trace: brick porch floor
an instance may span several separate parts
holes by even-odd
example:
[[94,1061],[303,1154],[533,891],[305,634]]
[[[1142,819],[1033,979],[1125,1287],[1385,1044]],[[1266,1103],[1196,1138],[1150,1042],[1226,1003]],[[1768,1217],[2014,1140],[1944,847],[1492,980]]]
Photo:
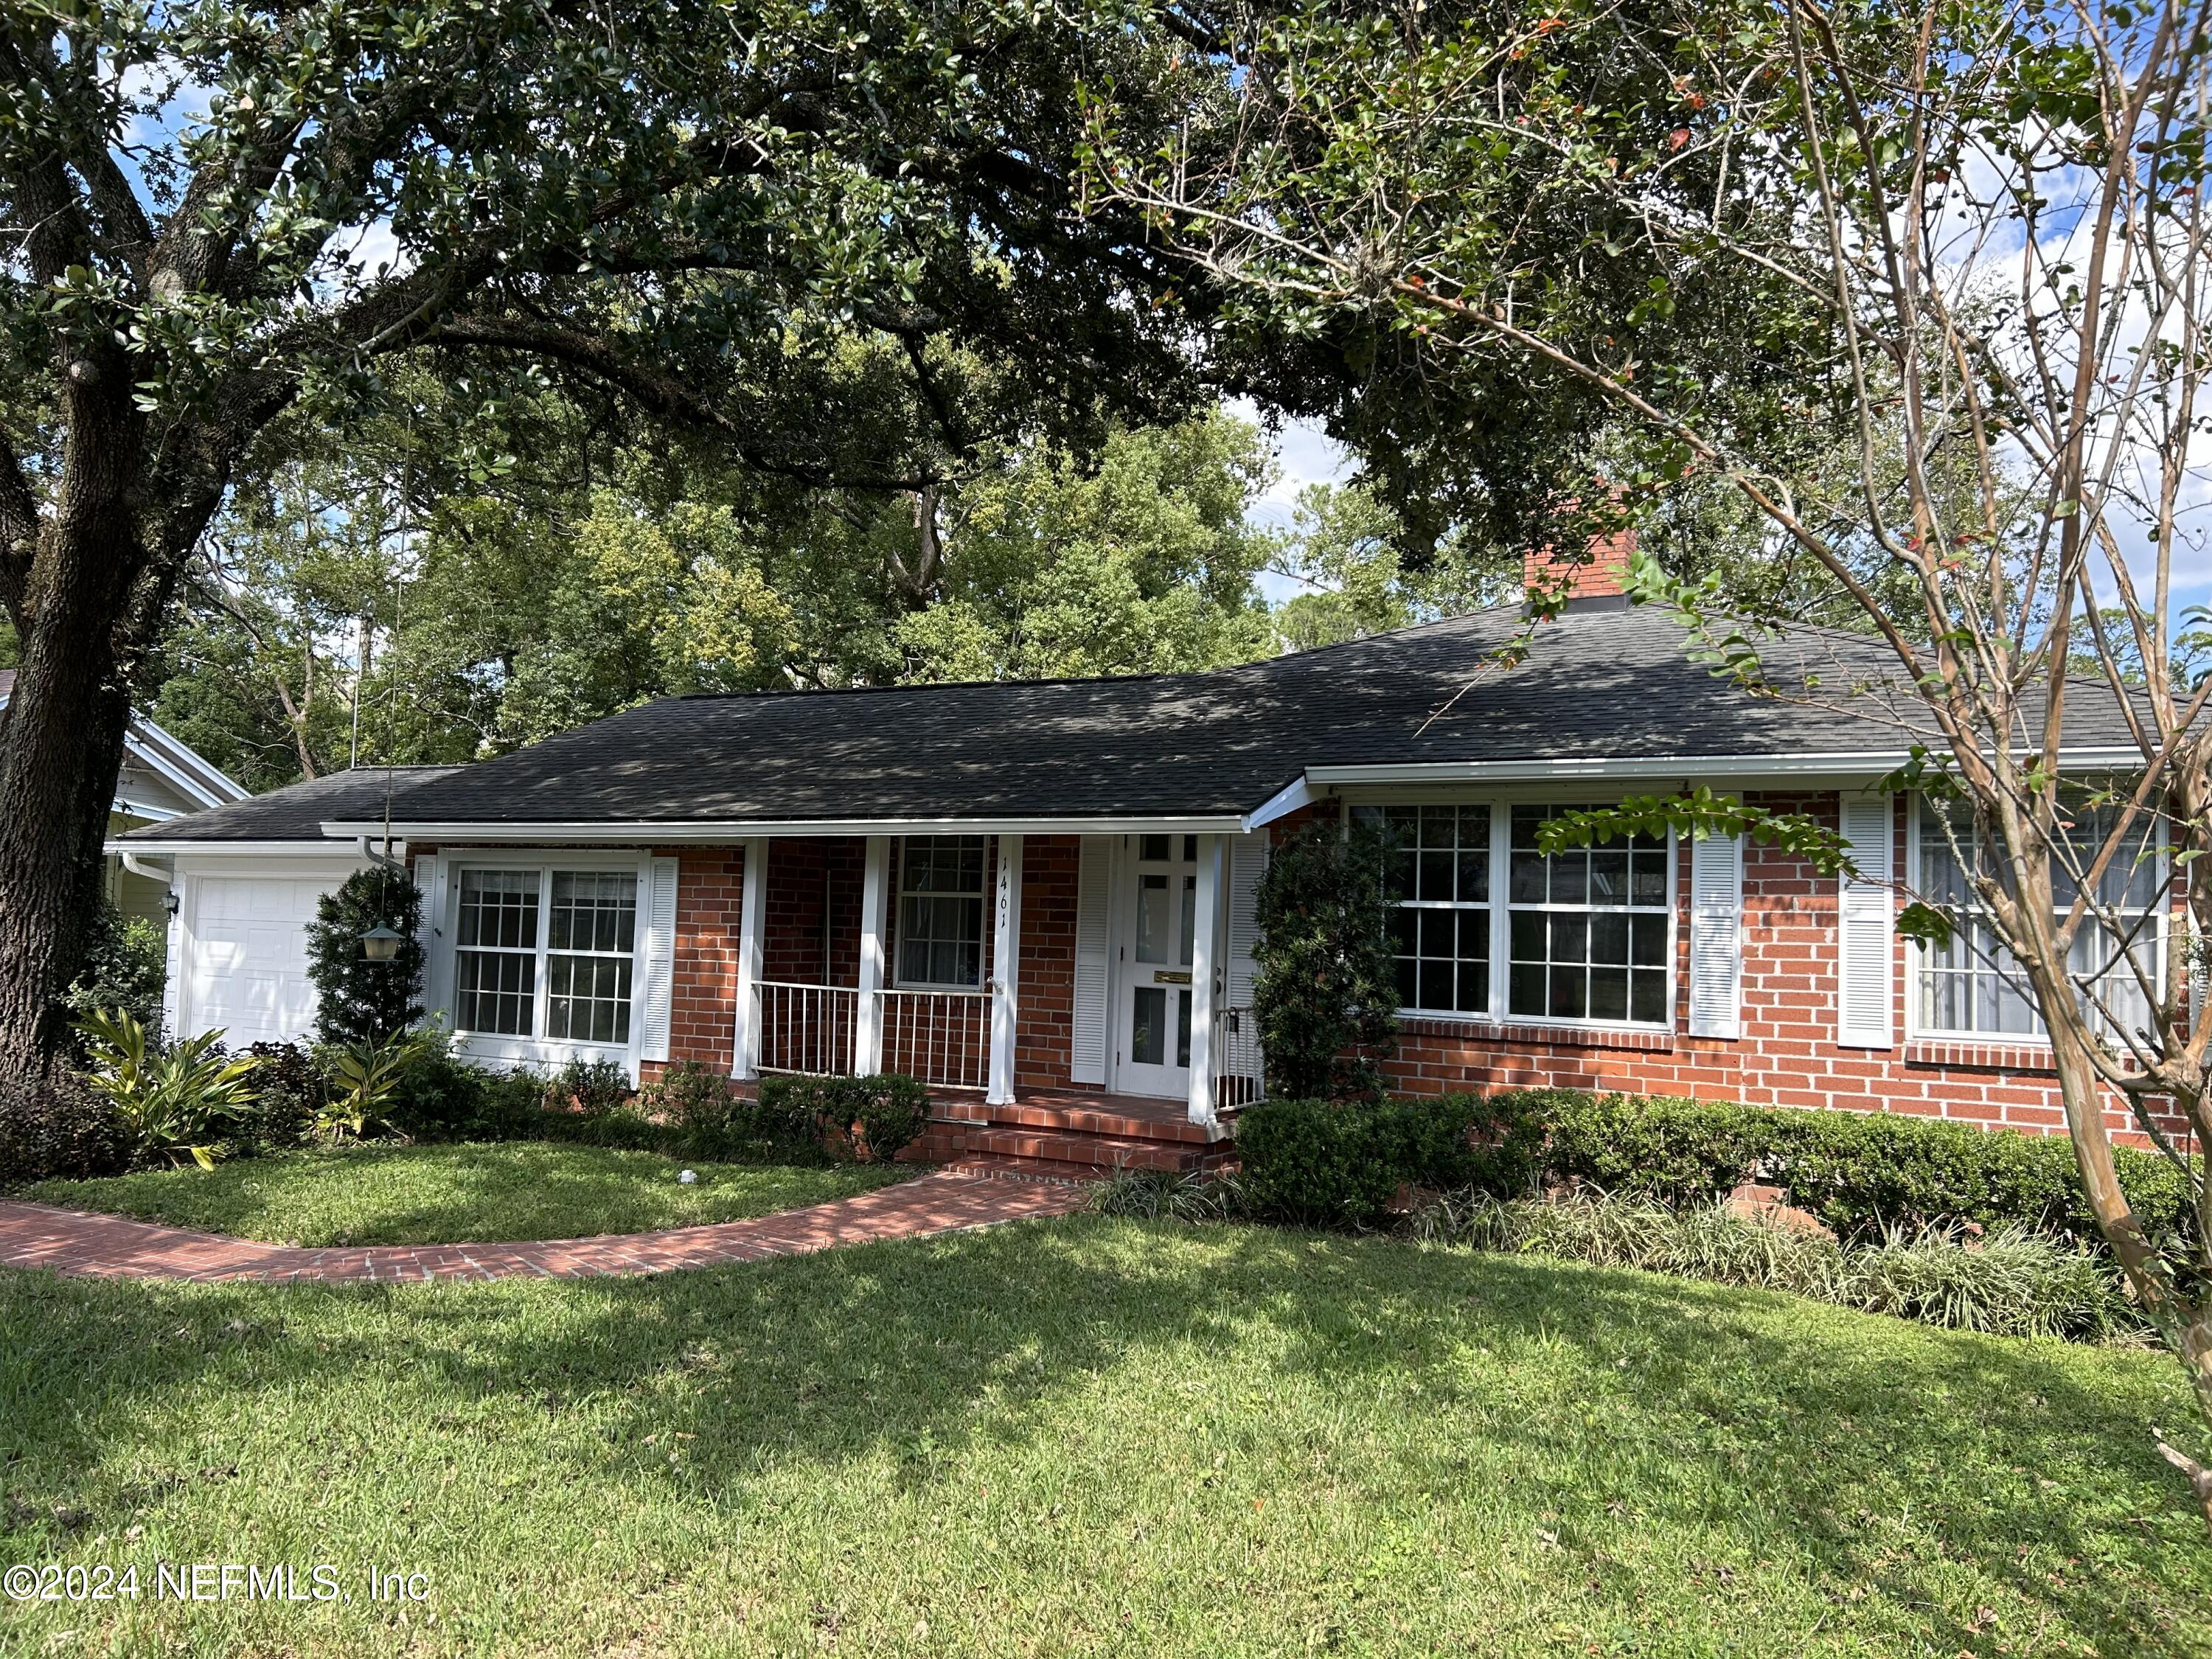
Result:
[[1070,1212],[1089,1201],[1086,1190],[1068,1184],[943,1171],[864,1194],[758,1218],[648,1233],[541,1242],[325,1249],[279,1246],[17,1201],[0,1200],[0,1267],[48,1269],[67,1275],[165,1279],[327,1282],[487,1280],[516,1277],[567,1279],[655,1273],[799,1255],[873,1240],[924,1237]]

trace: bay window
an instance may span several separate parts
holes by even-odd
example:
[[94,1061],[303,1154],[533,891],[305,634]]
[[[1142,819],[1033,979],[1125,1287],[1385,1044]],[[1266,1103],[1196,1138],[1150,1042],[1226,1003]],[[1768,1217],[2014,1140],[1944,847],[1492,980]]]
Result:
[[[2047,1036],[2046,1029],[2016,959],[2003,947],[1967,878],[1968,869],[2004,878],[1998,853],[1982,841],[1965,805],[1923,796],[1916,802],[1917,881],[1921,898],[1950,915],[1954,927],[1947,945],[1917,946],[1913,1012],[1917,1030],[1935,1035]],[[2069,954],[2069,975],[2094,982],[2098,1000],[2128,1030],[2148,1023],[2150,1005],[2129,961],[2130,952],[2154,985],[2160,972],[2160,922],[2164,878],[2161,861],[2151,842],[2153,823],[2143,817],[2100,879],[2094,898],[2107,914],[2085,913]],[[2074,862],[2086,870],[2118,823],[2117,806],[2079,805],[2069,807],[2063,842]],[[2079,890],[2074,876],[2054,857],[2051,880],[2056,915],[2062,919]]]
[[630,1042],[639,881],[635,872],[466,867],[459,872],[454,973],[454,1019],[458,1033],[545,1039],[625,1048]]

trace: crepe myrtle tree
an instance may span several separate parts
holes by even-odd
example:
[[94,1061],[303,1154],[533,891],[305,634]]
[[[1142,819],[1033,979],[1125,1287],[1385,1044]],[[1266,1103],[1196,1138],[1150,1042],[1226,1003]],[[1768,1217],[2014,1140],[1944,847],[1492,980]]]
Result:
[[[1907,872],[1907,933],[1966,955],[2027,1003],[2046,1034],[2083,1186],[2106,1239],[2212,1423],[2212,1208],[2204,1180],[2212,1004],[2193,991],[2212,932],[2209,681],[2179,665],[2184,594],[2207,514],[2212,319],[2206,0],[1503,0],[1352,12],[1317,6],[1222,16],[1213,56],[1236,106],[1224,144],[1187,149],[1125,131],[1103,93],[1091,116],[1092,189],[1152,218],[1155,236],[1245,320],[1323,333],[1354,317],[1396,339],[1438,403],[1526,374],[1548,378],[1612,411],[1614,463],[1555,475],[1554,498],[1623,519],[1693,491],[1725,490],[1762,516],[1767,550],[1881,645],[1886,670],[1782,671],[1759,617],[1723,617],[1712,594],[1640,558],[1636,590],[1681,611],[1693,649],[1759,693],[1844,706],[1893,723],[1917,759],[1886,783],[1923,792],[1924,836],[1951,853],[1942,880]],[[1844,865],[1832,830],[1711,793],[1650,798],[1561,829],[1581,836],[1636,827],[1757,830]],[[2192,1185],[2195,1238],[2154,1237],[2116,1180],[2106,1108],[2117,1101]],[[2156,1440],[2212,1521],[2204,1424]],[[2069,753],[2064,733],[2086,712],[2118,754]],[[1808,465],[1841,437],[1856,465]]]
[[[289,409],[335,416],[388,385],[392,359],[523,361],[615,397],[634,416],[692,423],[763,473],[813,485],[908,493],[920,509],[979,438],[963,365],[985,363],[1010,422],[1076,428],[1111,411],[1155,420],[1187,406],[1193,361],[1188,310],[1153,303],[1169,283],[1161,257],[1115,216],[1070,212],[1077,73],[1106,68],[1133,89],[1127,118],[1173,106],[1178,76],[1143,18],[1022,0],[659,0],[189,1],[25,0],[0,10],[0,593],[21,646],[0,757],[0,1069],[19,1073],[46,1065],[92,902],[131,687],[202,532],[273,420]],[[836,370],[854,337],[884,347],[899,383],[857,393]]]

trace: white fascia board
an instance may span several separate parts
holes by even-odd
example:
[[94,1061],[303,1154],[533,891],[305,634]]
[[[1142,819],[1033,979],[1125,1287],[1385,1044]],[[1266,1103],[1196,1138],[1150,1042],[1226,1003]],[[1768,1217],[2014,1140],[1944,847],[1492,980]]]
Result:
[[[1850,778],[1880,776],[1908,762],[1908,750],[1818,753],[1584,757],[1419,763],[1384,763],[1316,766],[1308,769],[1305,780],[1317,788],[1367,785],[1413,785],[1462,781],[1538,782],[1596,778]],[[2143,764],[2140,750],[2112,747],[2060,751],[2062,769],[2125,769]]]
[[[1185,817],[1036,819],[866,819],[785,821],[487,822],[394,822],[392,833],[413,842],[444,844],[540,845],[551,844],[723,844],[749,837],[820,837],[874,835],[1092,835],[1149,832],[1237,834],[1247,828],[1243,815],[1226,814],[1199,817]],[[381,837],[382,823],[331,821],[319,826],[332,839],[354,840],[365,834]]]
[[126,749],[132,757],[172,782],[191,799],[207,808],[249,799],[249,793],[152,720],[134,714],[126,732]]
[[163,823],[189,815],[174,808],[158,806],[147,802],[132,800],[118,793],[112,802],[112,811],[118,815],[144,819],[149,823]]
[[104,852],[112,854],[128,853],[165,857],[181,855],[213,858],[301,859],[326,863],[336,858],[358,862],[356,849],[325,840],[252,841],[174,837],[143,837],[134,835],[125,838],[112,838],[105,842]]
[[1326,791],[1316,787],[1310,771],[1295,779],[1243,818],[1243,828],[1249,832],[1280,819],[1322,798]]

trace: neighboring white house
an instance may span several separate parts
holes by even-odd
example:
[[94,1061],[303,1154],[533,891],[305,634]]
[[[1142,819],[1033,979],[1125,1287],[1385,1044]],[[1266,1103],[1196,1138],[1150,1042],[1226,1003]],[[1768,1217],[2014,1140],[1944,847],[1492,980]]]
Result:
[[223,1031],[229,1046],[297,1040],[311,1035],[316,1015],[316,996],[307,975],[306,927],[314,917],[317,900],[374,860],[363,842],[332,842],[321,827],[331,817],[376,819],[394,787],[418,783],[457,769],[404,767],[337,773],[258,798],[244,797],[134,833],[121,847],[140,866],[167,869],[166,884],[176,903],[169,936],[167,1024],[172,1032]]
[[[249,792],[149,718],[134,714],[125,736],[125,751],[109,819],[110,836],[164,824],[204,810],[250,799]],[[166,922],[169,882],[133,852],[126,853],[111,844],[107,852],[107,895],[125,915]],[[0,708],[4,708],[12,692],[15,672],[0,670]]]

